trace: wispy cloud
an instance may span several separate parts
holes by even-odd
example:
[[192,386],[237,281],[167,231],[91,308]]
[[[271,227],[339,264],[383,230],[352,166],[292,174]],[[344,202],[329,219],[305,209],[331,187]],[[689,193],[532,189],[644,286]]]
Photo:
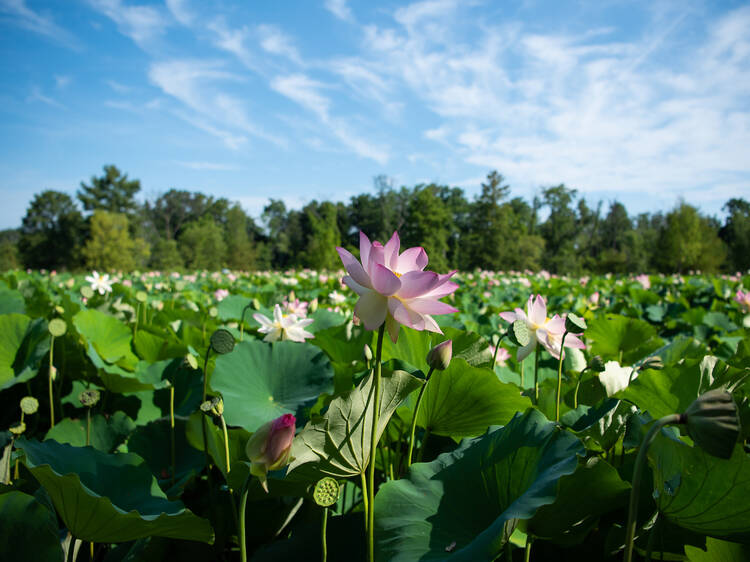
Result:
[[44,94],[39,87],[33,87],[31,93],[27,98],[27,102],[40,102],[53,107],[61,109],[67,109],[64,105],[58,101]]
[[141,5],[125,5],[119,0],[88,0],[92,7],[116,23],[120,32],[129,37],[137,44],[142,47],[146,46],[152,41],[164,33],[170,24],[169,20],[164,11],[151,6]]
[[130,94],[134,89],[130,86],[125,85],[113,80],[106,80],[106,84],[113,90],[117,93],[122,94]]
[[80,50],[83,46],[78,39],[71,33],[56,23],[51,15],[36,12],[27,6],[25,0],[0,0],[0,15],[8,16],[13,22],[20,27],[44,36],[66,47],[76,50]]
[[325,0],[325,8],[337,18],[344,21],[353,21],[353,15],[351,10],[347,3],[347,0]]
[[292,39],[277,27],[270,25],[260,25],[257,29],[257,33],[259,37],[260,45],[264,51],[276,55],[285,57],[297,64],[303,64],[298,51],[293,44]]
[[55,75],[54,77],[55,81],[55,85],[57,89],[64,89],[72,82],[72,78],[70,76],[62,75]]
[[176,161],[175,163],[181,166],[192,170],[201,171],[235,171],[241,168],[235,165],[211,162],[199,161]]
[[167,7],[175,19],[181,24],[185,26],[191,26],[195,20],[195,14],[193,13],[188,5],[188,0],[166,0]]

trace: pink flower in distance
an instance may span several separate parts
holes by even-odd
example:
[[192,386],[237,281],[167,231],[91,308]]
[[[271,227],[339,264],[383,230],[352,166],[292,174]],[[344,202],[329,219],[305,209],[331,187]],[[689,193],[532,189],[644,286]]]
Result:
[[750,291],[744,292],[740,289],[738,289],[736,294],[735,299],[745,311],[750,311]]
[[[562,337],[565,331],[565,319],[556,314],[551,320],[547,315],[547,309],[545,300],[541,295],[537,295],[535,300],[532,294],[528,301],[526,314],[521,308],[516,308],[514,312],[507,311],[499,314],[503,319],[511,323],[520,320],[524,321],[529,329],[534,335],[526,346],[519,348],[517,354],[517,360],[522,361],[535,350],[537,343],[541,344],[554,358],[559,359],[561,350]],[[565,338],[565,347],[584,349],[585,345],[575,334],[569,333]]]
[[251,462],[250,473],[258,477],[265,491],[268,492],[266,473],[271,470],[278,470],[288,464],[291,447],[295,435],[296,419],[293,414],[284,414],[278,418],[266,423],[255,431],[249,439],[246,446],[246,453]]
[[443,333],[431,315],[454,313],[457,309],[438,300],[456,291],[458,285],[448,280],[457,272],[439,274],[424,270],[428,262],[427,254],[422,247],[410,248],[399,254],[400,240],[396,231],[385,246],[376,241],[372,243],[364,233],[360,232],[360,262],[344,248],[336,248],[347,272],[342,281],[360,297],[355,307],[355,313],[369,330],[378,329],[385,321],[391,340],[397,341],[400,324],[420,331],[425,330]]

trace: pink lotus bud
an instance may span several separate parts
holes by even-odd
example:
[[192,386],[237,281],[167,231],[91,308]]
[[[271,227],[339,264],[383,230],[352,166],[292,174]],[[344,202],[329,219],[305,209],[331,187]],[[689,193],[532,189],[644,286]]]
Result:
[[426,360],[429,367],[441,371],[447,369],[452,359],[452,340],[447,340],[432,348],[428,353]]
[[268,492],[266,475],[269,470],[278,470],[284,467],[290,460],[289,456],[295,433],[296,419],[293,414],[285,414],[280,417],[261,426],[249,439],[246,446],[246,453],[251,462],[250,472],[259,478],[265,491]]

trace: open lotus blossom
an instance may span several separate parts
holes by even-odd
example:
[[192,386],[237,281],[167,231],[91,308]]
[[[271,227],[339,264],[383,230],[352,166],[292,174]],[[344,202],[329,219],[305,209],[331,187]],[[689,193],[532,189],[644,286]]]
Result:
[[438,300],[456,291],[458,285],[448,280],[456,273],[439,274],[424,270],[428,262],[427,253],[420,247],[410,248],[399,254],[400,240],[396,231],[385,246],[376,241],[372,243],[364,233],[360,232],[360,262],[344,248],[336,248],[348,274],[343,277],[343,282],[360,296],[354,311],[368,330],[376,330],[385,323],[392,341],[397,341],[400,324],[420,331],[425,330],[443,333],[431,315],[458,312],[455,308]]
[[735,299],[745,311],[750,311],[750,291],[743,292],[741,289],[738,289],[736,294]]
[[99,292],[100,296],[105,294],[112,291],[112,285],[113,281],[109,279],[109,274],[99,274],[95,269],[90,276],[85,277],[85,280],[91,284],[91,289]]
[[313,334],[303,329],[312,323],[314,319],[299,319],[295,314],[283,315],[280,305],[276,304],[274,308],[274,316],[273,321],[261,313],[255,313],[253,317],[261,326],[258,332],[266,334],[263,341],[270,342],[281,340],[288,340],[298,342],[303,342],[308,338],[314,338]]
[[282,303],[285,310],[288,314],[293,314],[300,318],[306,318],[308,313],[308,309],[309,303],[304,301],[300,301],[297,297],[292,300],[286,300]]
[[[565,332],[565,319],[556,314],[552,319],[547,316],[547,309],[545,300],[541,295],[537,295],[536,300],[532,294],[527,302],[527,313],[517,307],[514,312],[507,311],[499,314],[503,319],[511,323],[520,320],[524,321],[529,329],[534,335],[526,346],[519,348],[517,354],[517,360],[522,361],[535,350],[537,343],[541,344],[554,358],[560,359],[562,337]],[[575,334],[569,333],[565,338],[565,347],[584,349],[585,345]]]

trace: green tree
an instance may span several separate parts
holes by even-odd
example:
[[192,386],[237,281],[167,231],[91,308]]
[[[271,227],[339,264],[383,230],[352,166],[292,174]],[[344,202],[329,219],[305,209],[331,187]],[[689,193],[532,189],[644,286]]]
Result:
[[91,216],[90,227],[90,235],[83,249],[83,255],[89,268],[106,271],[118,270],[129,271],[143,264],[148,259],[150,252],[149,248],[143,239],[134,239],[130,236],[127,215],[98,210]]
[[223,268],[226,251],[226,245],[222,228],[214,222],[213,217],[207,216],[199,220],[189,223],[185,228],[178,244],[187,266],[192,269],[217,270]]
[[508,248],[508,240],[511,234],[512,208],[502,203],[509,193],[509,185],[503,185],[504,177],[494,170],[488,174],[486,182],[481,185],[481,193],[471,205],[469,213],[469,230],[466,237],[466,258],[463,265],[470,268],[478,267],[483,269],[494,270],[502,269]]
[[178,248],[177,241],[173,239],[169,239],[159,238],[152,247],[150,267],[162,271],[169,271],[180,270],[184,268],[184,262]]
[[227,266],[232,269],[237,270],[252,270],[255,266],[255,253],[250,234],[252,227],[252,221],[237,203],[227,211],[226,241],[227,253]]
[[0,271],[4,271],[18,268],[22,265],[18,245],[20,234],[19,229],[7,229],[0,232]]
[[700,270],[704,272],[715,272],[722,264],[726,255],[726,248],[708,219],[700,215],[697,208],[682,201],[666,215],[665,224],[661,230],[658,245],[658,261],[662,271],[683,273],[692,270]]
[[196,221],[205,215],[210,215],[214,222],[220,225],[226,224],[228,220],[229,201],[224,198],[215,199],[198,192],[191,192],[183,190],[172,189],[161,195],[152,203],[146,203],[146,213],[159,235],[169,240],[174,240],[178,239],[186,225],[190,222]]
[[308,233],[306,248],[304,254],[303,265],[315,269],[334,269],[340,267],[340,261],[334,249],[341,244],[341,237],[338,226],[336,205],[327,201],[319,204],[315,200],[302,209],[305,217]]
[[91,176],[91,186],[81,182],[81,188],[76,195],[86,211],[93,211],[100,210],[132,216],[139,206],[135,199],[135,195],[140,189],[140,180],[129,180],[127,174],[123,175],[114,165],[105,165],[103,169],[105,174],[101,177]]
[[610,204],[609,210],[601,225],[599,245],[600,250],[597,261],[593,264],[596,271],[602,273],[610,272],[615,273],[623,273],[629,270],[629,266],[631,261],[632,245],[634,241],[633,232],[633,225],[624,206],[619,202],[615,201]]
[[449,242],[452,230],[452,215],[444,200],[440,196],[440,187],[434,184],[429,185],[419,185],[415,187],[409,201],[403,231],[400,235],[405,247],[421,246],[425,248],[430,260],[429,269],[436,271],[443,271],[449,268]]
[[720,236],[728,246],[729,256],[729,268],[733,271],[745,272],[750,270],[750,202],[740,198],[732,198],[723,207],[727,214],[726,221],[720,232]]
[[76,268],[79,264],[79,252],[83,237],[85,224],[82,216],[71,197],[64,193],[51,190],[47,190],[34,196],[22,221],[18,246],[23,262],[29,268],[65,269]]
[[578,273],[581,267],[577,247],[577,238],[579,227],[578,217],[572,205],[577,194],[576,190],[561,185],[542,189],[542,204],[548,208],[549,214],[546,221],[541,225],[540,230],[545,242],[545,252],[543,262],[544,267],[554,273]]

